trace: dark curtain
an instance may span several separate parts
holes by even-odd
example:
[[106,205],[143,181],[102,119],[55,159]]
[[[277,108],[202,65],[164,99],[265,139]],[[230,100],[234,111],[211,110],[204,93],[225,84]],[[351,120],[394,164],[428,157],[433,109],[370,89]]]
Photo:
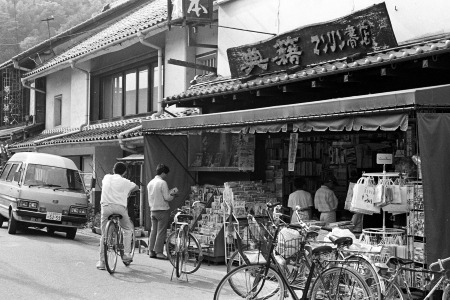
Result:
[[[145,181],[145,185],[156,176],[156,168],[159,163],[162,163],[168,166],[170,170],[166,180],[170,189],[176,186],[179,190],[178,196],[170,203],[171,210],[184,206],[185,200],[189,199],[190,187],[196,183],[190,173],[187,172],[188,158],[188,140],[186,135],[145,135],[144,156],[145,163],[144,165]],[[146,200],[145,208],[146,220],[150,220],[150,213],[148,203]],[[151,225],[146,223],[146,228]]]
[[431,263],[441,258],[446,258],[450,256],[450,158],[450,114],[440,113],[418,113],[418,133],[422,173],[425,216],[425,228],[426,244],[425,248],[427,263]]

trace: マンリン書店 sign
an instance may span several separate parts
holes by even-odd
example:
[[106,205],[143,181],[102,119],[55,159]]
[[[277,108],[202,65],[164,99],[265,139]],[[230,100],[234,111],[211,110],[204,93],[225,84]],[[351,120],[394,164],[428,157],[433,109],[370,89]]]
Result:
[[227,49],[227,53],[232,77],[236,78],[275,72],[291,69],[299,70],[308,65],[347,57],[359,53],[368,53],[398,46],[391,24],[385,3],[380,3],[333,21],[307,26],[282,34],[270,39],[256,43]]

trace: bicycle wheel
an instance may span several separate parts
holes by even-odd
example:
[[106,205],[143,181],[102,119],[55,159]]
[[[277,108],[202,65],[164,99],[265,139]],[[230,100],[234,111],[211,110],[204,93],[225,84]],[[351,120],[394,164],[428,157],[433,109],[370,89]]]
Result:
[[392,282],[387,289],[387,290],[383,299],[386,300],[406,300],[406,296],[403,293],[401,289],[396,282]]
[[131,253],[130,251],[131,260],[129,261],[123,261],[124,265],[129,266],[132,261],[133,261],[135,250],[136,236],[135,238],[134,230],[132,231],[131,240]]
[[442,300],[450,300],[450,283],[446,285],[443,291],[443,293]]
[[194,273],[195,272],[200,268],[203,258],[202,250],[200,245],[197,239],[189,232],[187,242],[184,253],[184,268],[183,273],[190,274]]
[[[233,252],[228,260],[227,265],[227,273],[231,272],[234,269],[240,266],[241,265],[245,264],[244,260],[241,257],[238,250],[237,250]],[[248,247],[244,246],[245,247],[243,251],[247,250],[246,248]]]
[[254,265],[243,265],[234,269],[225,276],[220,282],[215,291],[214,298],[216,300],[236,299],[237,294],[240,298],[260,300],[265,299],[281,300],[284,299],[284,284],[281,276],[277,270],[270,265],[268,270],[266,264],[256,264]]
[[187,227],[182,227],[179,232],[176,244],[176,267],[175,265],[176,271],[176,276],[179,278],[183,272],[184,265],[185,259],[185,253],[187,244],[188,236]]
[[165,243],[166,252],[168,259],[174,268],[176,267],[176,243],[178,232],[178,230],[176,230],[169,234],[169,235],[166,239],[166,245]]
[[356,255],[351,255],[351,256],[344,258],[348,261],[352,261],[348,264],[353,268],[362,276],[369,287],[372,293],[376,299],[381,300],[382,296],[380,280],[378,274],[372,264],[364,256]]
[[111,275],[115,270],[117,262],[118,250],[118,230],[117,225],[111,220],[107,222],[104,239],[104,255],[106,268]]
[[353,269],[344,267],[333,267],[323,271],[316,279],[310,291],[311,291],[310,300],[322,299],[334,300],[341,299],[374,299],[369,288],[362,277]]

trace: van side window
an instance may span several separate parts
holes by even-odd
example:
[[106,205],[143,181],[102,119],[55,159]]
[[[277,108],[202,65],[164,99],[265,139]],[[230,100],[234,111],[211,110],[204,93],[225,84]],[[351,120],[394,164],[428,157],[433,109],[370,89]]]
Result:
[[7,163],[5,166],[3,171],[0,177],[0,180],[6,180],[7,177],[11,169],[12,165],[13,164]]
[[22,168],[22,164],[18,164],[18,166],[15,173],[13,180],[15,182],[19,182],[20,178],[21,178],[22,170],[23,170]]
[[6,179],[6,181],[12,181],[15,176],[16,172],[18,171],[19,165],[18,163],[14,163],[14,165],[13,163],[10,171]]

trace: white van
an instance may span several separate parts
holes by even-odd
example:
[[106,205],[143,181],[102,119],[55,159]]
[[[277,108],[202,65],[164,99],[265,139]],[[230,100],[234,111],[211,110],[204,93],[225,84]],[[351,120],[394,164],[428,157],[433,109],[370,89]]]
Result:
[[56,231],[66,232],[67,239],[75,239],[77,228],[86,223],[87,219],[87,206],[88,200],[80,174],[74,162],[70,159],[55,155],[31,152],[15,153],[5,165],[0,175],[0,227],[7,218],[8,220],[8,234],[15,234],[18,226],[43,228],[47,226],[47,230],[51,235]]

